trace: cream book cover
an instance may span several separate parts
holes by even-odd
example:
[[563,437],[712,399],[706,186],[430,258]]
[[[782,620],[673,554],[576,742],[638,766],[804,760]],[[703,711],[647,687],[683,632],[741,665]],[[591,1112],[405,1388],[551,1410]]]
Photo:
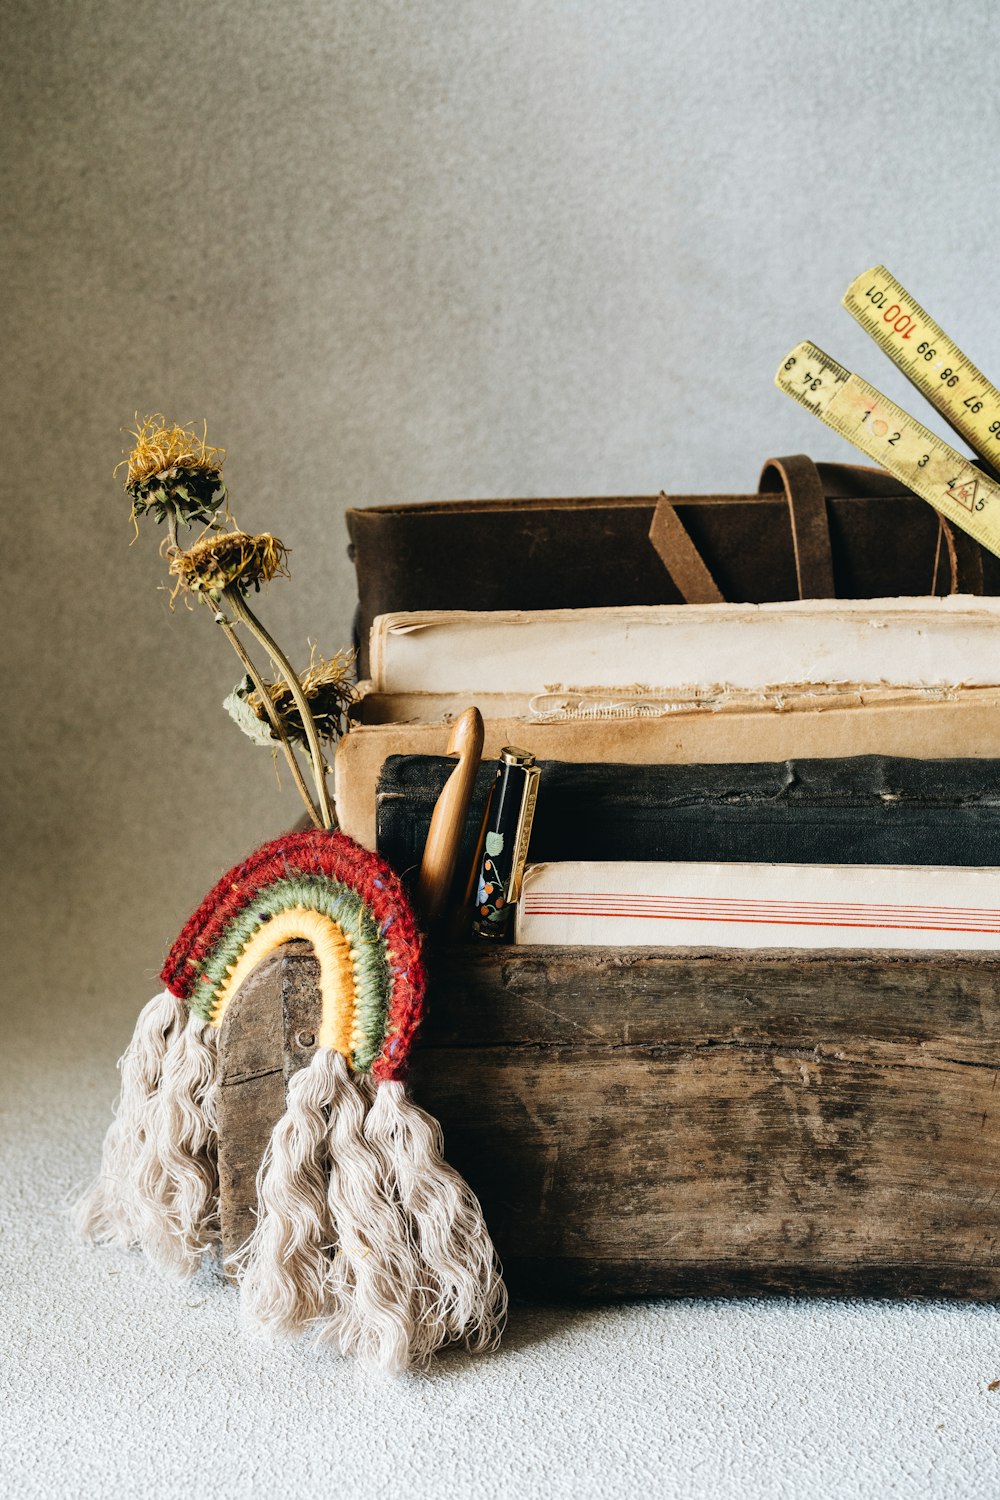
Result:
[[807,600],[756,605],[732,603],[520,612],[410,612],[379,616],[373,624],[370,643],[371,688],[377,694],[517,694],[529,696],[573,689],[584,693],[612,689],[658,697],[722,688],[751,694],[779,686],[895,685],[927,689],[997,685],[1000,680],[1000,599],[957,596],[871,600]]
[[635,946],[765,948],[1000,950],[1000,869],[986,868],[688,863],[567,862],[535,865],[527,869],[516,914],[515,941],[527,945]]

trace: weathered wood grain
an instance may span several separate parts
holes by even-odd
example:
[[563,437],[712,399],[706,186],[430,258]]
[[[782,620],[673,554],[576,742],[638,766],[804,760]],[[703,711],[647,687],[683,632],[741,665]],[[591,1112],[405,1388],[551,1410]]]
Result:
[[220,1204],[224,1259],[244,1244],[253,1228],[256,1203],[256,1174],[273,1124],[284,1110],[283,1034],[281,1000],[284,955],[278,954],[258,967],[234,997],[221,1025],[218,1043],[220,1065],[218,1103]]
[[[449,1157],[478,1191],[514,1289],[598,1295],[785,1291],[990,1298],[999,1295],[1000,1133],[1000,963],[988,955],[616,952],[554,948],[482,950],[467,948],[439,955],[433,976],[433,1008],[414,1067],[413,1091],[445,1126]],[[223,1027],[222,1210],[227,1247],[238,1244],[252,1221],[253,1173],[283,1099],[283,1076],[308,1059],[318,1019],[315,963],[306,945],[295,944],[247,981]]]

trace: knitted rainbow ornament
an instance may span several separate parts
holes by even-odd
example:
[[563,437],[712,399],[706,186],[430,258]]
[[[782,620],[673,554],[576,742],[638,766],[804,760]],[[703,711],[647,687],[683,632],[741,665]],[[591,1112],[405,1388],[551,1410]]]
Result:
[[299,1333],[308,1327],[343,1350],[393,1370],[425,1363],[437,1349],[458,1341],[477,1351],[497,1346],[506,1312],[506,1291],[478,1201],[460,1176],[443,1161],[441,1127],[407,1097],[403,1081],[424,1006],[425,978],[419,933],[403,887],[386,863],[338,833],[314,829],[269,842],[222,878],[183,928],[160,975],[166,988],[143,1009],[122,1063],[120,1106],[104,1140],[100,1177],[77,1207],[77,1226],[91,1240],[141,1247],[163,1270],[188,1276],[220,1241],[215,1096],[217,1085],[216,1036],[232,997],[256,965],[289,939],[308,939],[320,965],[321,1016],[315,1055],[288,1083],[285,1113],[275,1127],[258,1176],[258,1223],[236,1260],[243,1312],[250,1325],[269,1333]]

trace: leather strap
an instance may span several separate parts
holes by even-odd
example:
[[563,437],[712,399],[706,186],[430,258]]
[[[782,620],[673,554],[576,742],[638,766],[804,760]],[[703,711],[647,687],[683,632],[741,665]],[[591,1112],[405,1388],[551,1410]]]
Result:
[[[954,527],[941,515],[938,552],[939,558],[944,541],[950,567],[950,594],[982,595],[984,591],[983,556],[979,544],[963,530]],[[937,577],[939,564],[936,560],[935,573]],[[938,592],[935,585],[931,592]]]
[[826,499],[823,483],[815,463],[804,454],[770,459],[764,466],[759,483],[760,493],[784,493],[788,504],[799,594],[800,599],[836,597]]
[[653,516],[649,532],[649,540],[685,603],[696,604],[724,602],[724,597],[683,524],[673,503],[661,492]]

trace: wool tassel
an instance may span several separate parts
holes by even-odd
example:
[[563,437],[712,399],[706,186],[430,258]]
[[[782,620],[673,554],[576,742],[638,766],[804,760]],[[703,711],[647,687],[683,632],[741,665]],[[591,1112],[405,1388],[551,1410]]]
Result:
[[507,1294],[500,1267],[477,1197],[458,1172],[445,1162],[443,1132],[439,1123],[411,1100],[401,1082],[387,1080],[379,1085],[365,1125],[365,1137],[381,1155],[387,1178],[409,1222],[427,1284],[435,1289],[434,1316],[426,1331],[434,1330],[435,1348],[451,1343],[462,1343],[477,1353],[498,1347],[506,1320]]
[[338,1086],[330,1110],[328,1203],[339,1245],[329,1269],[327,1314],[317,1325],[318,1339],[335,1343],[342,1353],[395,1374],[411,1366],[426,1364],[437,1343],[432,1289],[428,1287],[404,1216],[388,1184],[380,1156],[365,1139],[364,1123],[371,1101],[370,1088],[355,1081],[342,1054],[331,1053]]
[[327,1204],[328,1111],[339,1083],[329,1050],[319,1049],[309,1066],[296,1072],[288,1083],[286,1111],[274,1128],[257,1177],[258,1221],[251,1237],[232,1260],[240,1288],[243,1319],[254,1330],[268,1335],[297,1334],[323,1311],[326,1298],[332,1230]]
[[219,1238],[218,1162],[216,1120],[217,1068],[216,1032],[193,1012],[166,1052],[160,1084],[151,1105],[149,1125],[137,1165],[137,1180],[141,1207],[138,1242],[149,1258],[164,1273],[185,1280],[197,1270],[204,1253],[216,1245]]
[[88,1242],[113,1244],[125,1249],[139,1245],[143,1208],[139,1182],[139,1165],[148,1133],[167,1051],[187,1022],[187,1005],[165,990],[149,1001],[140,1013],[131,1040],[118,1065],[121,1076],[120,1098],[111,1124],[105,1134],[98,1177],[74,1204],[72,1214],[77,1233]]
[[76,1228],[84,1239],[117,1244],[123,1248],[140,1247],[161,1270],[182,1277],[190,1276],[218,1235],[218,1194],[215,1102],[217,1059],[214,1032],[167,990],[151,1000],[140,1014],[133,1037],[120,1062],[122,1085],[118,1109],[105,1137],[99,1178],[73,1208]]

